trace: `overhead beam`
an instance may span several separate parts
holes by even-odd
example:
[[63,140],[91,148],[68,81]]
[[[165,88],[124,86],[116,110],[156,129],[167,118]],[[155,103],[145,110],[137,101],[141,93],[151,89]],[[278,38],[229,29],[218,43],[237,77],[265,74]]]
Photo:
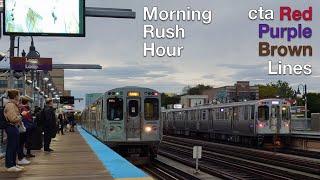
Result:
[[[135,19],[136,15],[136,13],[130,9],[126,9],[110,8],[102,8],[90,7],[86,7],[85,10],[85,16],[88,17],[98,17],[115,18],[124,18]],[[0,13],[3,13],[3,7],[0,7]]]
[[[52,68],[55,69],[102,69],[102,66],[97,64],[52,64]],[[6,68],[6,67],[4,68],[0,68],[0,71],[9,70],[10,70],[10,68]]]
[[53,64],[52,67],[53,65],[53,69],[102,69],[102,66],[97,64]]

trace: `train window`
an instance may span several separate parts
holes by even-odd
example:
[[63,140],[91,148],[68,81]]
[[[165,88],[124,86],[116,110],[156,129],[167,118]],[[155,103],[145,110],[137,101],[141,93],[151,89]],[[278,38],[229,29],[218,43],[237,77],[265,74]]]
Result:
[[258,120],[262,121],[266,121],[269,120],[269,106],[259,106],[258,109]]
[[137,117],[139,113],[139,102],[136,100],[130,100],[128,104],[128,109],[130,118],[131,117]]
[[206,120],[207,118],[207,112],[208,111],[204,110],[202,112],[202,120]]
[[250,119],[253,120],[254,120],[255,116],[254,118],[255,114],[255,107],[253,104],[251,107]]
[[107,116],[108,120],[122,120],[123,118],[123,102],[122,98],[109,98],[107,101]]
[[158,120],[159,118],[159,100],[155,98],[146,98],[144,102],[144,116],[145,120]]
[[285,106],[282,106],[282,120],[289,120],[290,116],[290,114],[289,107]]

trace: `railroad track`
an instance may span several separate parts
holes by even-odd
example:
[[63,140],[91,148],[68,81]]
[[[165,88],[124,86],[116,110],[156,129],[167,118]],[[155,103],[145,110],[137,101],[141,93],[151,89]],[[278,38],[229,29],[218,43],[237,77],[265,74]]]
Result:
[[159,154],[166,156],[189,165],[193,167],[193,161],[190,159],[192,151],[192,146],[197,145],[203,145],[204,155],[199,168],[213,175],[226,179],[320,179],[319,173],[320,169],[320,163],[316,161],[304,160],[300,158],[296,159],[292,157],[281,156],[281,154],[240,147],[213,143],[196,140],[165,136],[159,150]]
[[176,168],[165,164],[157,160],[155,160],[150,163],[150,164],[142,166],[141,169],[142,169],[149,174],[155,178],[159,179],[160,180],[200,180],[200,179],[182,171],[177,169]]

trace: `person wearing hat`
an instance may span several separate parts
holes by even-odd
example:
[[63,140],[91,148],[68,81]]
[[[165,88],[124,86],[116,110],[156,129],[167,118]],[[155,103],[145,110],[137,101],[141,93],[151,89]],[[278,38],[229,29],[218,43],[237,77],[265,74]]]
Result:
[[[27,96],[22,96],[21,98],[21,102],[20,111],[22,112],[26,112],[24,116],[22,118],[23,123],[26,128],[26,132],[24,133],[19,134],[25,137],[20,138],[23,140],[20,143],[18,158],[18,159],[22,159],[23,157],[32,158],[30,157],[35,157],[35,155],[31,154],[32,138],[32,131],[33,131],[35,127],[30,109],[29,102],[30,104],[31,98]],[[24,145],[25,146],[27,150],[27,153],[28,154],[24,155],[23,150]]]
[[55,134],[56,132],[56,124],[57,120],[56,119],[55,110],[53,107],[53,101],[52,99],[48,99],[46,102],[46,105],[43,111],[43,115],[41,115],[41,121],[43,122],[44,128],[43,126],[44,136],[44,151],[48,152],[52,152],[53,150],[50,148],[51,140]]

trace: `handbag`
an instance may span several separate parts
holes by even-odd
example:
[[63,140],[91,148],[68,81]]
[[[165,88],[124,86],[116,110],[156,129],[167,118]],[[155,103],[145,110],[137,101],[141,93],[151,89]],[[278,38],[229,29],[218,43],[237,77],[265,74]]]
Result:
[[20,134],[21,133],[25,133],[26,132],[26,128],[23,123],[21,123],[18,128]]

